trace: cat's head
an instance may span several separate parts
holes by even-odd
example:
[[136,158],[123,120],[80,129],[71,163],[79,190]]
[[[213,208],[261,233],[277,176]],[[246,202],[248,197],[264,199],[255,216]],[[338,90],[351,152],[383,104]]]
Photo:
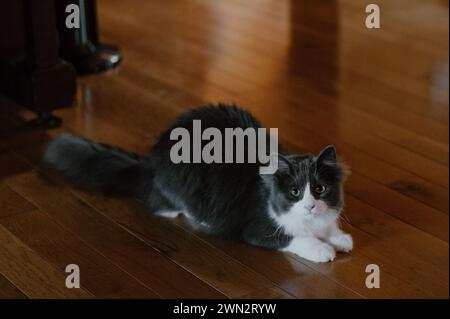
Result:
[[325,223],[331,222],[337,219],[343,204],[343,182],[347,173],[342,164],[338,163],[334,146],[327,146],[317,155],[292,155],[286,156],[278,155],[278,170],[272,175],[261,175],[269,190],[269,213],[279,224],[283,226],[286,232],[293,235],[303,231],[302,227],[313,227]]

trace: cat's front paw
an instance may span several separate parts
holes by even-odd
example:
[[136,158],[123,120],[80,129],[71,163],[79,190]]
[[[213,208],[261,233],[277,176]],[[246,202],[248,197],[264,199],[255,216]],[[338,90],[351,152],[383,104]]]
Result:
[[338,234],[331,237],[330,236],[329,242],[330,240],[331,245],[333,245],[337,251],[344,252],[350,252],[353,248],[353,243],[352,236],[349,234],[341,233],[343,234]]
[[316,238],[305,238],[299,237],[293,239],[287,247],[282,250],[286,251],[291,252],[301,257],[309,260],[315,262],[328,262],[333,260],[336,256],[335,249],[331,245]]
[[332,261],[334,260],[336,256],[335,249],[330,245],[326,243],[322,243],[317,245],[311,253],[308,259],[315,262],[327,262]]

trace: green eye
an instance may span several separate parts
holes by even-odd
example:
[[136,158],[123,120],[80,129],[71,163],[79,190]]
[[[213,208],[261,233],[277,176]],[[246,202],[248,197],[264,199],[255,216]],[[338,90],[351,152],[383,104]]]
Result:
[[292,188],[290,192],[290,195],[293,197],[298,198],[300,195],[300,190],[296,188]]
[[314,191],[318,194],[322,194],[321,193],[325,192],[326,188],[325,186],[321,185],[317,185],[314,187]]

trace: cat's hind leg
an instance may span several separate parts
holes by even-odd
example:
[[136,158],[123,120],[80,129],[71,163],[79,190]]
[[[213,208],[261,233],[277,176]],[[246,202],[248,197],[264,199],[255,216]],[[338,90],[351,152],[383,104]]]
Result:
[[154,213],[156,215],[167,218],[175,218],[179,216],[179,215],[183,213],[180,211],[158,211]]
[[169,200],[157,187],[151,189],[150,193],[147,196],[145,203],[148,210],[152,213],[159,216],[167,218],[175,218],[182,213],[181,208],[176,205]]
[[182,214],[189,219],[193,218],[187,211],[178,205],[174,203],[159,189],[156,187],[150,191],[150,193],[147,198],[146,202],[146,206],[149,211],[156,215],[166,218],[171,218],[169,219],[175,218]]

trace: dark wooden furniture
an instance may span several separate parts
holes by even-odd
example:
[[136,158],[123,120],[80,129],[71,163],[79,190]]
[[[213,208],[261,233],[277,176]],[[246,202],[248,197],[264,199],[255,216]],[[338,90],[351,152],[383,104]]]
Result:
[[[60,56],[64,59],[71,62],[79,75],[90,74],[112,69],[121,62],[122,56],[118,48],[114,46],[100,43],[99,39],[96,4],[96,0],[59,0],[55,2],[57,15],[56,15],[59,34],[60,48],[59,47]],[[72,4],[76,4],[80,10],[80,29],[66,27],[65,22],[67,14],[66,7]]]
[[[38,114],[35,124],[53,127],[59,125],[61,121],[52,115],[52,111],[59,108],[70,106],[74,103],[76,90],[76,74],[89,74],[109,69],[116,66],[121,60],[121,55],[116,47],[99,44],[97,28],[96,5],[95,0],[58,0],[3,0],[0,15],[0,94],[6,95],[22,105],[32,110]],[[70,29],[66,27],[65,22],[67,15],[66,8],[67,4],[77,4],[80,9],[80,29]]]
[[34,111],[38,114],[38,123],[42,124],[46,123],[52,126],[60,124],[51,117],[51,112],[55,109],[72,105],[74,101],[76,88],[76,75],[73,66],[60,58],[58,46],[58,36],[54,0],[4,0],[0,14],[0,92],[12,98],[18,102]]

